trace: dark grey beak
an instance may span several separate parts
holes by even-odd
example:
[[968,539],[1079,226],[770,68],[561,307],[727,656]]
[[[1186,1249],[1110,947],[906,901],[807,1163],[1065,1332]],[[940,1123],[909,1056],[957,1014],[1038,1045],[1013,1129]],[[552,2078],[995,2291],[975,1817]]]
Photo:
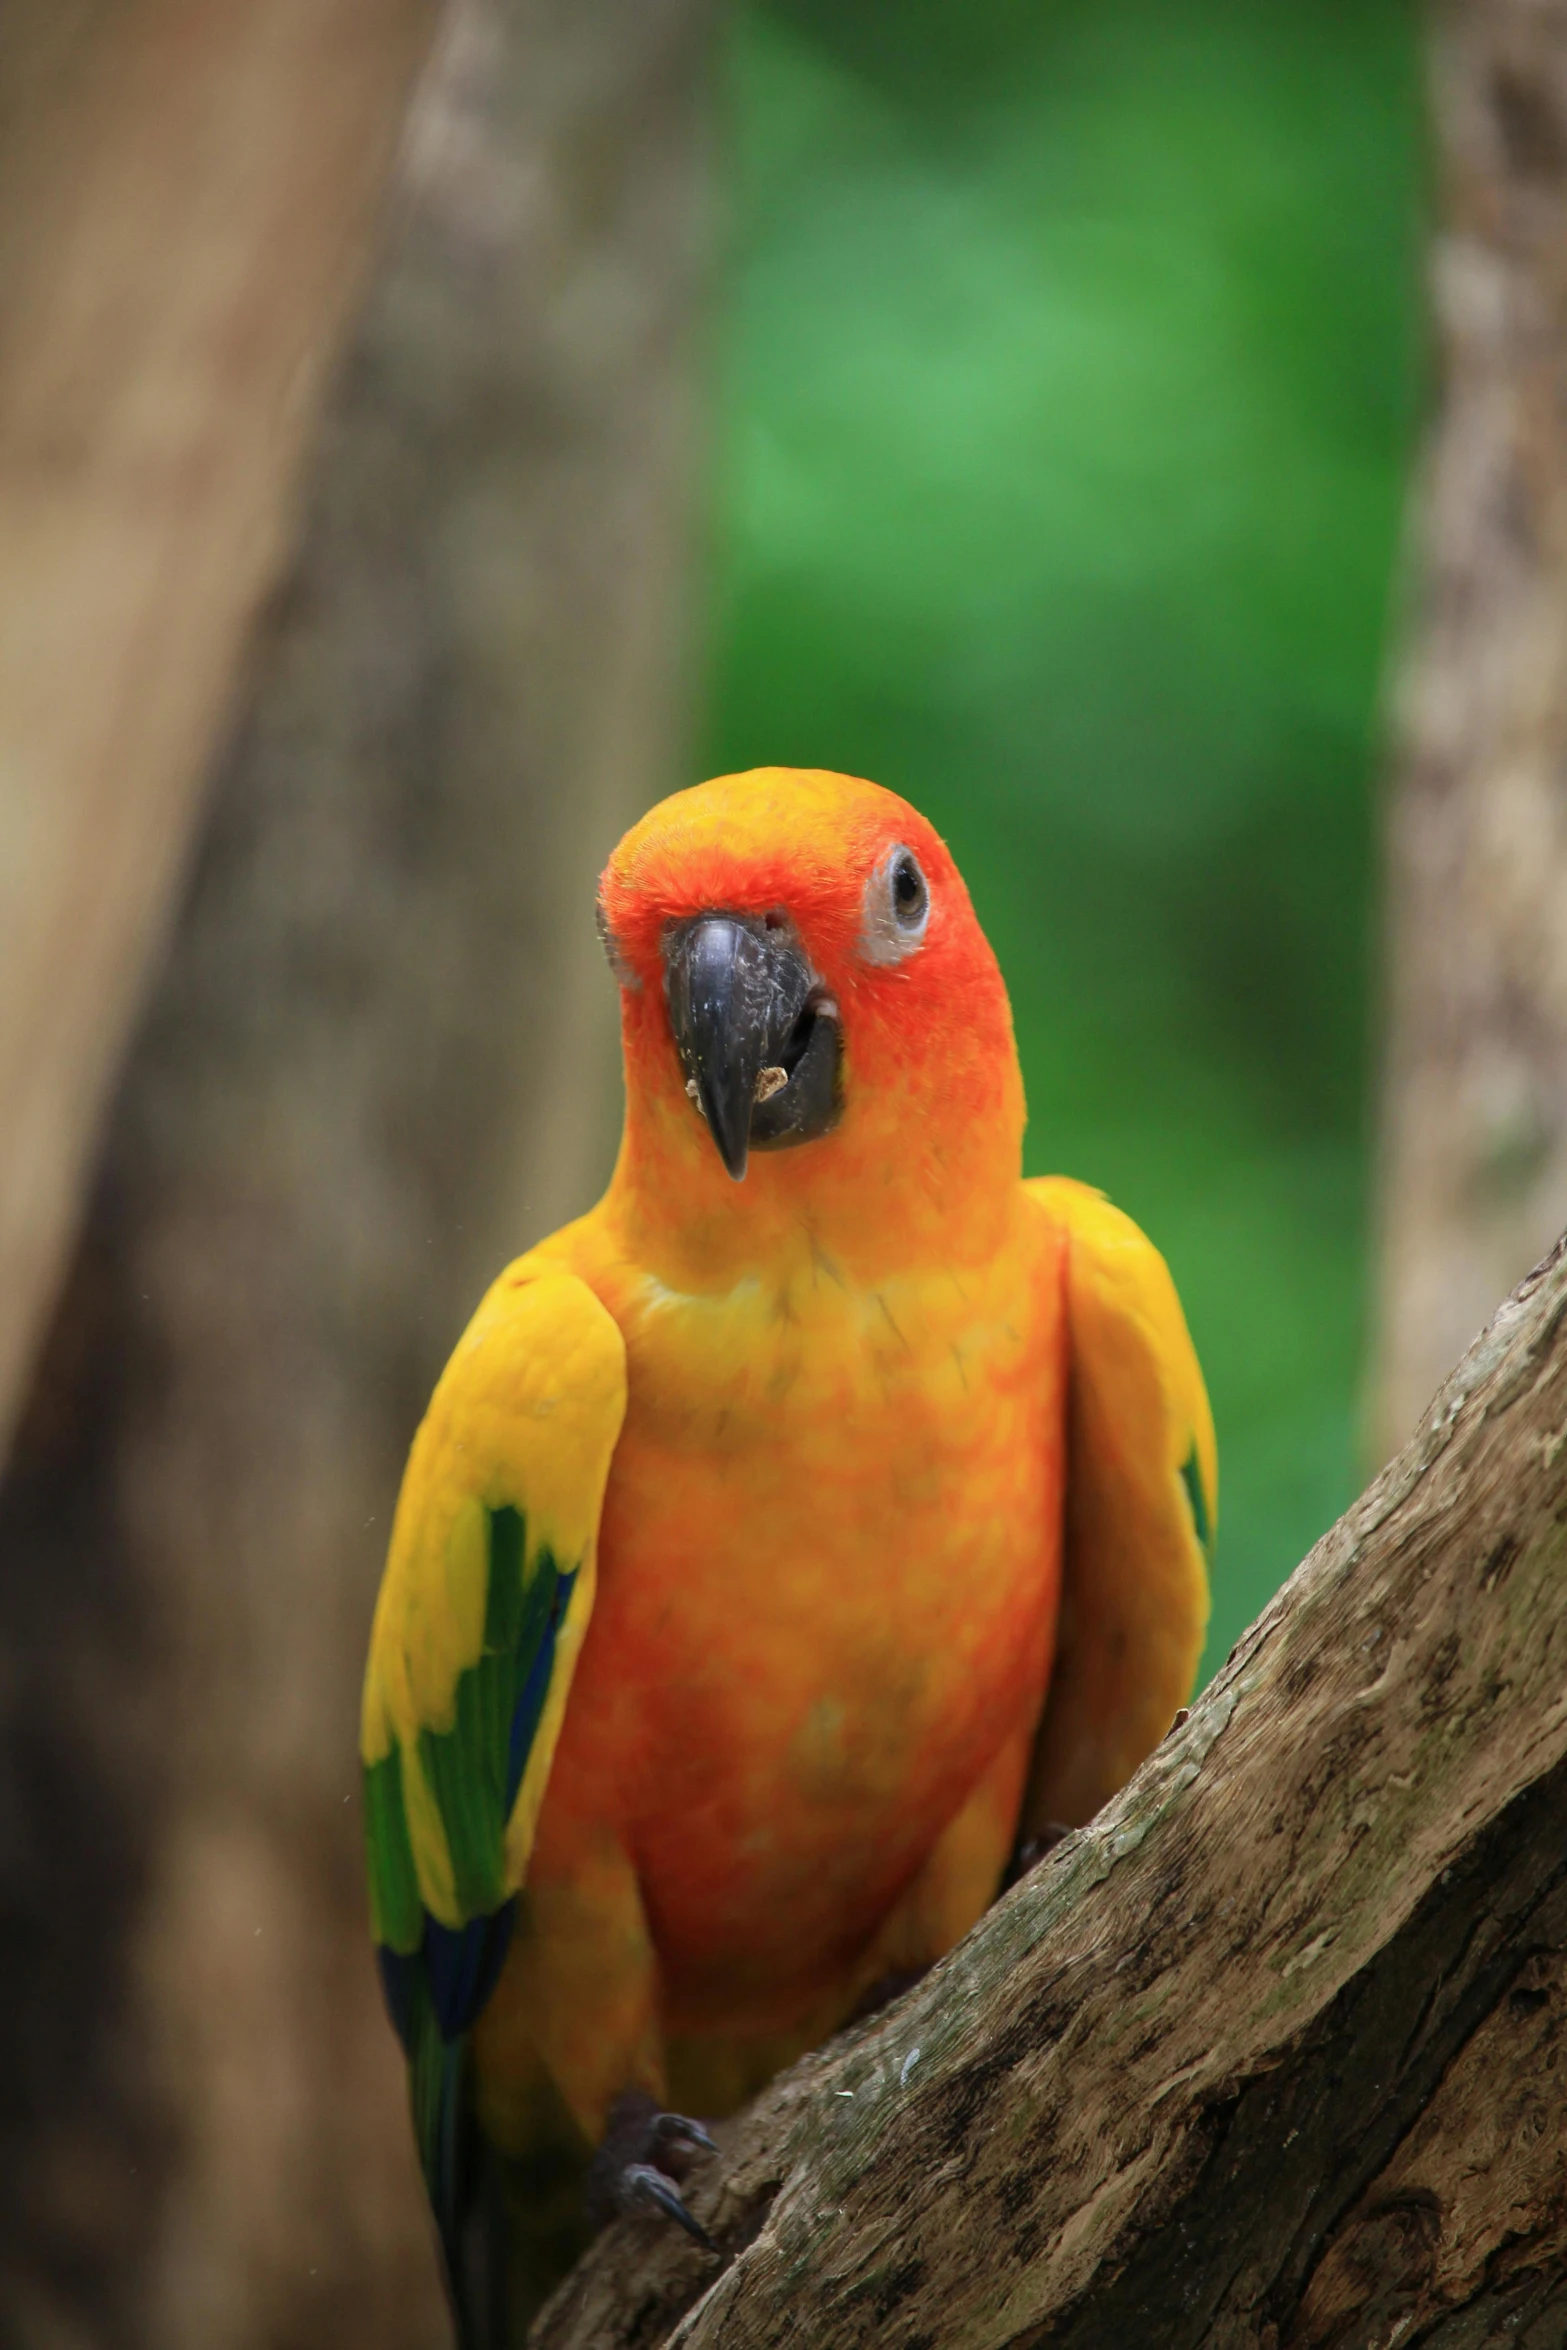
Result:
[[687,922],[672,933],[665,951],[666,988],[673,1034],[691,1092],[731,1178],[744,1180],[750,1150],[803,1143],[827,1131],[838,1117],[838,1011],[823,992],[792,934],[751,917],[712,914]]

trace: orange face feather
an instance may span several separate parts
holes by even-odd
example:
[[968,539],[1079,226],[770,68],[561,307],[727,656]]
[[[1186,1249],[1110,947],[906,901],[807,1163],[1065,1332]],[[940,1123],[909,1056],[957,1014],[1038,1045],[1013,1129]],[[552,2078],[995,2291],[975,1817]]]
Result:
[[[642,1243],[694,1285],[730,1281],[739,1267],[795,1245],[803,1231],[865,1274],[957,1247],[965,1257],[991,1252],[1019,1176],[1024,1102],[1004,984],[956,867],[937,833],[908,803],[870,783],[837,775],[769,769],[712,782],[666,800],[624,838],[602,880],[601,921],[621,986],[628,1119],[612,1199]],[[841,1122],[822,1144],[753,1156],[743,1187],[731,1185],[691,1100],[670,1027],[664,956],[673,929],[703,914],[727,911],[789,925],[841,1019]],[[886,943],[889,860],[900,846],[913,851],[928,887],[929,915],[916,949],[900,956]]]

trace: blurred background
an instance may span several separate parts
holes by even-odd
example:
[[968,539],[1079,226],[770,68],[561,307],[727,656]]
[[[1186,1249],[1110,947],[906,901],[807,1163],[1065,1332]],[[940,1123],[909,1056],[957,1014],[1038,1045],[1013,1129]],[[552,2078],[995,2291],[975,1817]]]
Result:
[[1119,0],[1112,6],[796,5],[749,9],[724,57],[732,240],[714,330],[717,383],[697,766],[718,772],[774,759],[873,775],[929,812],[953,846],[1010,983],[1029,1097],[1029,1172],[1067,1171],[1101,1186],[1153,1234],[1174,1267],[1223,1431],[1223,1514],[1209,1670],[1362,1481],[1357,1404],[1366,1315],[1373,810],[1382,663],[1422,370],[1419,228],[1424,189],[1415,20],[1401,0],[1337,7]]
[[619,832],[652,800],[701,774],[778,761],[864,772],[915,799],[951,840],[1010,982],[1029,1095],[1028,1165],[1101,1184],[1168,1254],[1210,1381],[1221,1442],[1221,1515],[1208,1672],[1415,1418],[1486,1314],[1567,1221],[1567,286],[1567,0],[745,0],[13,0],[0,49],[0,1600],[0,2345],[411,2350],[446,2338],[391,2039],[364,1944],[354,1754],[362,1647],[403,1450],[451,1341],[495,1267],[596,1194],[619,1124],[613,990],[592,936],[593,879]]

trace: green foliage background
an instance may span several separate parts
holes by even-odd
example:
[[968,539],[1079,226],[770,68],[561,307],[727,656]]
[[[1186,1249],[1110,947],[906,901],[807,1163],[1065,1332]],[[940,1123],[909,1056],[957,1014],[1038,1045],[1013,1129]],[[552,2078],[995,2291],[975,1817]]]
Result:
[[868,773],[919,803],[952,843],[1011,984],[1030,1103],[1029,1166],[1096,1181],[1144,1225],[1170,1258],[1211,1383],[1222,1449],[1220,1542],[1208,1670],[1358,1485],[1357,1402],[1365,1291],[1377,689],[1419,385],[1420,100],[1414,12],[1395,0],[752,0],[733,31],[728,84],[734,246],[719,334],[706,773],[780,761]]

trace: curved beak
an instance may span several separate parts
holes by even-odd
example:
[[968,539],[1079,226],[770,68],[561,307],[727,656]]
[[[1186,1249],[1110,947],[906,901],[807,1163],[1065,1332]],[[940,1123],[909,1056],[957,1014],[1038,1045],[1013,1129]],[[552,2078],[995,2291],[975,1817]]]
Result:
[[[689,1086],[730,1177],[744,1180],[751,1146],[808,1140],[832,1122],[836,1062],[836,1022],[793,935],[748,917],[701,915],[675,931],[665,952],[666,987],[672,1031]],[[822,1095],[821,1070],[827,1071],[826,1095]]]

